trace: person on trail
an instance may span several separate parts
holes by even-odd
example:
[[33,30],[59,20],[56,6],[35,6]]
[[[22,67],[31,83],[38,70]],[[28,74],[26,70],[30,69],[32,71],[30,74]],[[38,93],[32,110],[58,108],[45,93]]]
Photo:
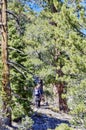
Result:
[[39,83],[39,86],[40,90],[42,96],[43,94],[43,81],[41,80],[37,83]]
[[41,97],[40,84],[37,84],[35,88],[34,87],[34,92],[33,92],[35,100],[35,104],[36,108],[39,108],[40,107]]
[[38,83],[39,83],[39,87],[41,94],[41,103],[43,103],[45,101],[44,96],[43,86],[43,82],[41,78]]

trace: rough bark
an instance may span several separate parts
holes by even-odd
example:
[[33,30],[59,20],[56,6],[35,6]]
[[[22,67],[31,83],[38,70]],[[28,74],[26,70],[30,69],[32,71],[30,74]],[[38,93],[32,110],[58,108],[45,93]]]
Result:
[[[66,87],[65,88],[65,83],[63,82],[64,83],[60,82],[59,83],[55,83],[53,88],[54,94],[56,99],[55,99],[58,107],[61,112],[62,109],[65,113],[66,112],[68,111],[67,100],[66,98],[62,98],[62,93],[63,95],[65,91],[65,94],[67,94]],[[53,66],[57,67],[57,64],[56,64],[58,61],[59,56],[61,56],[61,52],[56,48],[55,49],[55,57],[54,55],[55,65]],[[61,62],[60,65],[60,69],[57,70],[56,68],[56,74],[58,74],[58,77],[63,77],[64,74],[63,73],[61,68],[62,68]]]
[[62,94],[66,93],[64,94],[68,93],[66,92],[66,88],[64,84],[65,83],[55,83],[54,87],[54,91],[56,100],[56,102],[60,111],[63,110],[61,111],[67,112],[68,110],[67,99],[66,98],[62,98]]
[[9,125],[11,125],[11,111],[10,107],[11,99],[11,95],[10,80],[10,72],[8,62],[8,47],[7,49],[8,43],[8,36],[7,32],[8,34],[7,29],[7,16],[6,12],[7,6],[7,0],[2,0],[2,22],[3,23],[2,28],[2,42],[1,47],[2,51],[1,49],[2,61],[2,67],[3,65],[2,70],[2,93],[3,107],[3,112],[5,117],[7,121],[6,123]]

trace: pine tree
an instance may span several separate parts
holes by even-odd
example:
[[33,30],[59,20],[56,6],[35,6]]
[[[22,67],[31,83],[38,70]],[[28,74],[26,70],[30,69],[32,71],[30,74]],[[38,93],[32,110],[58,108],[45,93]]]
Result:
[[[31,94],[30,95],[30,90],[28,90],[29,84],[27,83],[28,77],[28,68],[26,66],[27,56],[24,51],[26,45],[23,39],[25,28],[25,24],[27,24],[27,15],[25,13],[24,3],[23,5],[22,2],[18,1],[15,0],[13,3],[9,2],[9,8],[7,8],[13,12],[11,13],[15,15],[13,16],[9,15],[8,29],[9,33],[9,63],[11,71],[11,83],[12,87],[13,101],[12,107],[13,111],[13,115],[16,116],[14,117],[21,116],[22,113],[28,113],[29,109],[30,111],[30,105],[29,107],[30,101],[30,99],[29,98]],[[19,107],[16,111],[16,104],[19,104]]]
[[[30,48],[29,55],[29,62],[32,63],[34,69],[36,74],[37,72],[40,76],[40,74],[45,77],[48,73],[54,76],[54,81],[55,79],[58,85],[58,82],[65,83],[66,87],[68,95],[70,100],[71,96],[69,95],[72,95],[72,99],[74,103],[74,107],[72,104],[72,109],[77,108],[82,104],[83,104],[83,111],[85,111],[85,93],[84,95],[85,89],[85,80],[86,74],[85,69],[86,71],[85,60],[86,54],[85,50],[86,50],[85,44],[86,35],[84,31],[82,30],[84,30],[86,26],[85,21],[86,20],[85,15],[85,9],[83,5],[78,1],[74,2],[70,1],[70,3],[64,3],[60,6],[56,4],[57,8],[57,11],[50,11],[50,8],[45,9],[39,16],[36,16],[36,20],[31,24],[27,25],[29,26],[26,32],[28,31],[27,35],[29,48]],[[65,97],[65,93],[60,96]],[[35,62],[34,63],[33,59],[36,58]],[[80,98],[78,97],[84,97],[82,98],[78,99]],[[58,6],[59,6],[59,10],[58,11]],[[83,112],[79,112],[82,113],[83,116]],[[83,122],[85,119],[84,117]]]

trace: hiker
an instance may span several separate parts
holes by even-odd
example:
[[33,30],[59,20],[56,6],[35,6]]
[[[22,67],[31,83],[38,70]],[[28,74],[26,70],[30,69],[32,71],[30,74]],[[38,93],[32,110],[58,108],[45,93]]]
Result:
[[33,91],[34,96],[35,100],[34,98],[35,102],[35,105],[38,109],[40,107],[41,97],[40,84],[37,84],[35,88],[34,89],[34,93]]
[[41,103],[43,104],[45,101],[44,96],[43,85],[44,87],[43,82],[41,78],[38,83],[39,83],[40,86],[39,87],[41,94]]
[[43,94],[43,81],[41,80],[38,82],[41,94],[42,96]]

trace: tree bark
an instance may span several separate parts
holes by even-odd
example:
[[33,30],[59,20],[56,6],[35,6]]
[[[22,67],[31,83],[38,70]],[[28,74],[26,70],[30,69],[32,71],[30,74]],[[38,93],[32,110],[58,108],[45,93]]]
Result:
[[66,90],[64,83],[55,83],[54,86],[54,91],[56,100],[56,104],[57,104],[60,111],[67,112],[68,110],[67,99],[66,98],[62,98],[62,93],[63,95],[65,91],[65,95],[67,93]]
[[2,51],[1,49],[2,61],[2,93],[3,107],[3,112],[6,119],[6,124],[11,125],[11,111],[10,107],[11,101],[11,95],[10,80],[10,71],[8,63],[8,37],[7,22],[7,16],[6,12],[7,8],[7,0],[2,0],[2,22],[3,26],[2,24],[2,42],[1,47]]
[[[67,94],[66,87],[65,88],[65,83],[63,82],[64,83],[60,82],[56,82],[58,83],[55,83],[53,88],[55,96],[56,100],[55,98],[56,101],[55,101],[60,111],[63,110],[61,111],[67,112],[68,110],[67,99],[66,98],[62,98],[62,93],[63,95],[65,91],[65,94]],[[55,54],[54,58],[55,62],[54,61],[54,66],[57,67],[57,64],[56,64],[58,61],[59,56],[61,56],[61,52],[56,48],[55,49]],[[59,77],[63,77],[64,73],[63,75],[62,69],[62,65],[60,62],[60,69],[57,70],[56,68],[56,75],[57,73]]]

